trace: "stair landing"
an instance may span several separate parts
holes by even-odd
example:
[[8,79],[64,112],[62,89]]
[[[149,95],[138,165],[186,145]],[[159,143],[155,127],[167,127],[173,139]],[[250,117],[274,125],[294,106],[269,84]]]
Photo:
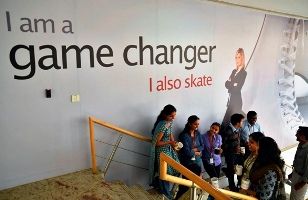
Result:
[[35,182],[0,191],[0,200],[136,200],[140,199],[145,200],[158,200],[164,197],[160,194],[154,193],[150,194],[140,186],[137,185],[128,187],[123,183],[119,181],[113,182],[104,182],[100,174],[92,174],[91,169],[81,171],[68,174],[61,176]]

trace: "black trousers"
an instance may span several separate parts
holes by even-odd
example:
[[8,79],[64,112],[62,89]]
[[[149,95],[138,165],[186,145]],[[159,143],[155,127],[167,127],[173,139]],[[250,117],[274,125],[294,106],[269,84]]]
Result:
[[[186,166],[184,166],[194,173],[199,176],[201,174],[201,170],[202,170],[200,166],[198,164],[194,163]],[[177,200],[185,193],[189,190],[189,187],[181,185],[179,185],[179,190],[175,198],[175,200]],[[187,179],[185,176],[182,176],[182,178]]]
[[227,166],[226,175],[228,179],[229,187],[230,190],[233,191],[237,192],[238,190],[236,186],[235,187],[234,176],[235,172],[234,167],[236,164],[241,165],[243,165],[243,157],[239,154],[229,153],[231,154],[225,154],[225,159]]
[[219,178],[220,176],[221,164],[217,166],[213,165],[215,164],[210,164],[206,161],[203,161],[203,164],[206,172],[209,174],[210,178],[216,177]]

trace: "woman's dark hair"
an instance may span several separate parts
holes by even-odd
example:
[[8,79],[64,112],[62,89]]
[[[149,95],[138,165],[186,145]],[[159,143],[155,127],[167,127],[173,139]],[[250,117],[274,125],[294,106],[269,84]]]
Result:
[[213,123],[212,123],[211,127],[214,126],[220,127],[219,128],[220,131],[221,127],[220,123],[216,122],[215,122]]
[[261,138],[265,137],[265,135],[261,132],[254,132],[250,134],[249,137],[250,138],[254,141],[257,142],[259,142]]
[[269,137],[262,137],[259,141],[258,155],[256,161],[255,161],[257,169],[259,167],[261,167],[270,164],[274,164],[278,165],[282,170],[284,166],[284,161],[280,156],[281,152],[276,142],[273,138]]
[[197,115],[193,115],[189,117],[183,131],[181,132],[184,133],[188,133],[190,129],[190,124],[194,123],[195,121],[199,120],[199,117],[195,116]]
[[164,120],[167,116],[173,114],[171,113],[176,112],[176,108],[173,105],[169,104],[165,106],[158,116],[156,121],[152,130],[152,135],[154,135],[154,132],[157,125],[160,121]]

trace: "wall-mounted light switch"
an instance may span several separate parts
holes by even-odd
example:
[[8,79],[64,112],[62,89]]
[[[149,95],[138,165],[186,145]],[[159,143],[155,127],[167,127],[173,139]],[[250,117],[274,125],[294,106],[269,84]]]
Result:
[[81,101],[80,100],[80,95],[78,94],[76,95],[71,95],[71,102],[74,103]]
[[79,102],[80,100],[80,95],[79,94],[75,95],[76,97],[76,102]]

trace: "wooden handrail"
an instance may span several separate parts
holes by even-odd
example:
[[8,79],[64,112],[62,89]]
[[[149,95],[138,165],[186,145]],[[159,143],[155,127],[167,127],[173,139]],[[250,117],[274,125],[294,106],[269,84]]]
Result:
[[[206,191],[212,196],[216,199],[223,200],[230,200],[232,196],[233,197],[239,199],[253,200],[257,200],[256,198],[239,193],[234,192],[227,190],[222,189],[218,189],[214,187],[210,184],[180,164],[170,157],[163,153],[161,153],[160,156],[160,179],[183,185],[190,187],[192,187],[193,183],[197,184],[197,186]],[[167,173],[167,166],[168,164],[190,180],[183,179],[175,176],[169,175]]]
[[89,121],[91,121],[98,124],[114,130],[129,136],[136,138],[136,139],[151,143],[152,142],[151,138],[144,136],[141,135],[137,133],[123,129],[114,125],[100,120],[93,117],[89,117]]

